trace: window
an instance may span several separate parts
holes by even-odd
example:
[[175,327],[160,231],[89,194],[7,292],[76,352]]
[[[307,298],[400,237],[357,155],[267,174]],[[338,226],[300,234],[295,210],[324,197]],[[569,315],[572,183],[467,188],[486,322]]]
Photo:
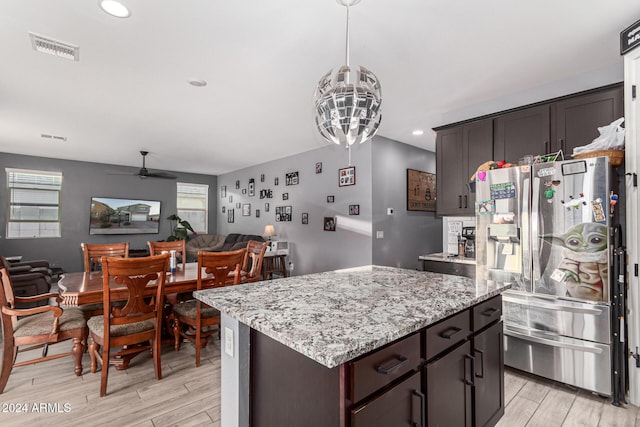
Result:
[[44,238],[61,237],[61,196],[62,174],[58,172],[52,172],[15,169],[6,168],[9,205],[7,225],[7,238],[15,239],[22,238]]
[[208,229],[208,185],[187,183],[177,183],[177,215],[184,220],[188,221],[196,232],[206,234]]

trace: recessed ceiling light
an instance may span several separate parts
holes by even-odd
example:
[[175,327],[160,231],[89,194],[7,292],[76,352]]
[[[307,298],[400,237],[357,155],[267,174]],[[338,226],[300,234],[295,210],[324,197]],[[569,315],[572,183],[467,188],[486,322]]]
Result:
[[102,10],[110,15],[120,18],[126,18],[131,16],[131,13],[128,8],[118,1],[112,0],[99,0],[98,3]]
[[424,131],[422,130],[415,130],[411,133],[415,136],[419,136],[424,134]]
[[188,82],[191,85],[197,87],[203,87],[207,85],[207,83],[205,80],[199,79],[189,79]]

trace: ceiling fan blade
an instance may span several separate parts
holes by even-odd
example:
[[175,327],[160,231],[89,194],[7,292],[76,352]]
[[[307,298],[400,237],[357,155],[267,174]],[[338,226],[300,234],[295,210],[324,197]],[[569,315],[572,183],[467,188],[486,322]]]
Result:
[[177,179],[177,176],[174,175],[166,172],[150,172],[143,176],[148,177],[154,178],[173,179]]

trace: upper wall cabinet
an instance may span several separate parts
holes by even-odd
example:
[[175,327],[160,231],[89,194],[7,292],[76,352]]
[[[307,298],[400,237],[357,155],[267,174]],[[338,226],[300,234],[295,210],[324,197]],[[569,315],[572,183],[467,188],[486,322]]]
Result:
[[623,84],[617,84],[583,93],[565,97],[476,120],[437,129],[436,147],[437,199],[437,215],[465,216],[474,214],[475,194],[467,191],[466,184],[479,165],[489,160],[504,160],[515,164],[526,155],[537,155],[563,150],[565,158],[570,158],[575,147],[590,144],[599,134],[597,128],[607,125],[624,115]]
[[479,165],[491,158],[493,147],[493,124],[491,119],[481,120],[442,130],[437,133],[436,145],[437,195],[437,215],[474,215],[475,194],[468,191],[466,184]]
[[570,158],[575,147],[586,145],[592,142],[599,134],[597,128],[607,125],[624,115],[624,104],[623,85],[598,92],[574,97],[552,104],[552,121],[551,126],[555,139],[551,151],[563,150],[565,158]]
[[550,140],[550,106],[546,104],[517,111],[500,116],[495,119],[495,131],[494,154],[492,160],[505,160],[511,163],[516,163],[525,155],[546,153],[550,150],[549,146]]

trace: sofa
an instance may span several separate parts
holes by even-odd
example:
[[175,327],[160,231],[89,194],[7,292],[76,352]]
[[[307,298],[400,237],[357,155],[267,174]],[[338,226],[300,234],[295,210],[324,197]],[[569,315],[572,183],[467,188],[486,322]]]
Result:
[[232,233],[226,236],[222,235],[199,235],[191,239],[186,243],[187,261],[192,262],[197,260],[197,255],[198,251],[225,252],[246,248],[249,241],[252,240],[260,242],[264,242],[263,237],[258,235],[250,235],[244,234]]
[[199,251],[219,251],[225,242],[226,236],[224,235],[217,235],[202,234],[193,237],[186,242],[187,262],[192,262],[197,260],[197,255]]

